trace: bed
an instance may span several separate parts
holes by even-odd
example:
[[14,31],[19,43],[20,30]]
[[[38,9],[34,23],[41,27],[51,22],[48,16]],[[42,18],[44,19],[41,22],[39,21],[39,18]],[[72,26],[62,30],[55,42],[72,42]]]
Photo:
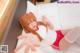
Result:
[[[50,18],[53,17],[53,18],[56,18],[53,20],[53,23],[54,23],[55,27],[58,27],[54,29],[70,29],[75,27],[80,27],[80,15],[79,14],[80,14],[80,10],[79,9],[80,9],[80,3],[76,3],[74,4],[74,3],[57,3],[55,2],[56,3],[40,4],[36,6],[40,9],[40,12]],[[70,48],[68,48],[68,50],[65,51],[65,53],[76,53],[76,52],[79,53],[80,51],[79,50],[80,50],[80,47],[78,45],[77,46],[74,44]],[[55,25],[58,24],[58,25]],[[57,20],[58,20],[58,21]],[[57,22],[56,21],[57,21]],[[58,22],[58,23],[57,23]]]
[[[36,14],[36,17],[41,17],[42,15],[42,14],[47,16],[48,17],[53,17],[53,18],[57,17],[56,19],[54,19],[54,24],[56,21],[55,20],[57,20],[58,17],[59,20],[58,22],[60,25],[56,25],[55,23],[55,26],[58,26],[54,29],[56,30],[58,28],[59,29],[62,28],[64,29],[71,28],[78,26],[80,26],[80,20],[79,22],[80,18],[80,14],[79,16],[80,12],[80,9],[79,11],[80,7],[80,6],[79,2],[78,4],[68,4],[60,3],[62,4],[52,3],[46,3],[48,4],[43,4],[35,5],[38,7],[36,7],[32,7],[33,10],[34,8],[35,13],[37,11],[37,8],[38,8],[39,12],[38,14],[38,12],[36,13],[33,14]],[[8,53],[13,53],[14,48],[16,47],[18,43],[17,36],[22,33],[22,29],[18,21],[18,17],[24,13],[26,13],[26,6],[27,8],[26,0],[17,0],[16,3],[17,1],[17,5],[18,6],[14,7],[13,13],[12,11],[11,19],[7,20],[10,22],[5,22],[9,24],[10,25],[6,26],[0,25],[0,29],[1,27],[0,31],[1,41],[0,43],[5,44],[9,46]],[[43,50],[48,52],[49,53],[54,53],[52,52],[56,53],[60,53],[61,52],[62,53],[62,51],[60,51],[53,49],[55,50],[51,49],[48,49],[44,50],[43,48]],[[67,20],[65,19],[66,17],[70,18],[69,21],[70,22],[67,22],[68,18]],[[3,29],[1,28],[2,26],[6,29],[3,31],[3,33],[2,32]],[[75,53],[74,50],[76,50],[77,48],[76,46],[75,49],[71,51],[74,51],[71,53]],[[79,52],[76,53],[79,53],[80,53],[80,52],[80,51],[78,48],[79,51]],[[1,20],[1,16],[0,14],[0,18]],[[2,23],[0,20],[0,24]],[[3,37],[4,35],[6,37]],[[52,6],[54,7],[49,7]],[[59,23],[64,23],[62,24]],[[73,24],[68,24],[71,23]],[[30,8],[31,10],[31,6]],[[59,28],[57,27],[59,27],[61,28]],[[3,34],[3,36],[1,35]],[[72,52],[68,52],[70,53]],[[46,13],[43,13],[44,12]],[[67,24],[69,25],[66,25]]]
[[[58,23],[60,24],[56,25],[54,26],[58,26],[60,30],[61,29],[70,29],[76,27],[80,27],[80,14],[79,16],[80,12],[80,9],[79,11],[80,7],[80,3],[74,3],[76,4],[72,3],[57,3],[59,4],[53,3],[50,3],[46,4],[40,4],[36,6],[40,9],[40,12],[50,18],[52,17],[56,19],[52,20],[55,22],[52,23],[57,24],[55,21],[55,20],[58,20]],[[67,53],[77,53],[75,52],[79,53],[80,51],[79,52],[80,48],[80,47],[75,45],[74,43],[70,48],[67,48],[69,49],[64,52]],[[56,4],[56,5],[55,6],[55,4]],[[58,28],[57,27],[57,29],[58,29]]]
[[[79,9],[80,9],[80,4],[63,4],[63,3],[60,4],[60,3],[59,4],[57,2],[54,2],[54,3],[40,4],[35,6],[32,4],[28,2],[27,5],[29,5],[27,6],[27,12],[31,11],[32,12],[35,14],[35,15],[38,19],[44,15],[47,17],[52,19],[49,19],[55,25],[55,28],[54,28],[55,30],[60,30],[60,29],[70,29],[75,27],[80,27],[80,16],[79,13],[80,13],[80,10]],[[42,47],[41,48],[44,48],[42,50],[41,49],[37,49],[40,50],[37,53],[45,53],[46,51],[47,53],[63,53],[63,51],[59,51],[59,50],[57,50],[50,47],[51,46],[43,45],[44,43],[42,43],[42,45],[41,45]],[[19,44],[20,40],[18,40],[17,45],[18,46],[18,44]],[[70,53],[71,51],[66,53]],[[48,48],[46,49],[46,48]],[[74,49],[75,50],[75,48]],[[78,48],[79,49],[79,48]],[[41,51],[41,52],[40,52]],[[43,52],[42,51],[43,51]],[[34,53],[34,52],[33,53]],[[74,53],[75,53],[75,52]]]

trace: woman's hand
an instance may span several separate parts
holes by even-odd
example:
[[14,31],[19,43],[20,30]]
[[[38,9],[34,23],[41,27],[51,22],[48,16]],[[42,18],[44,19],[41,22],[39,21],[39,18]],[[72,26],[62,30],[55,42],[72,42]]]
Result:
[[20,39],[24,40],[25,43],[26,41],[32,43],[34,45],[39,45],[40,43],[40,41],[38,37],[37,36],[37,35],[30,33],[27,34],[27,32],[25,35],[21,35],[17,38]]
[[51,23],[47,17],[43,16],[42,21],[43,23],[47,24],[50,29],[53,29],[54,28],[52,23]]
[[17,38],[20,39],[24,40],[23,41],[22,44],[18,46],[15,50],[16,51],[17,51],[23,47],[25,46],[26,48],[25,47],[25,52],[28,52],[30,48],[32,51],[36,51],[35,47],[39,47],[40,46],[40,42],[39,38],[35,35],[31,33],[25,33],[21,35]]
[[34,46],[39,46],[40,45],[40,41],[38,37],[37,36],[37,35],[30,33],[27,37],[28,42],[30,43]]

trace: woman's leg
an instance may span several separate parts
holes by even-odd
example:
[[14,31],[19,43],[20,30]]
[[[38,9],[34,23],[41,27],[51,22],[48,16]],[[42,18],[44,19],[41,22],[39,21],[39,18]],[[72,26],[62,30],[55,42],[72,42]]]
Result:
[[61,30],[62,33],[65,37],[65,33],[66,35],[69,30],[70,32],[70,29],[65,29],[67,30]]
[[[66,32],[64,33],[65,36],[64,36],[64,38],[60,41],[60,44],[59,44],[61,48],[65,49],[64,48],[67,48],[67,49],[70,48],[69,46],[71,46],[72,44],[75,44],[75,42],[80,41],[78,40],[80,36],[80,27],[76,27],[68,30],[64,30],[63,32]],[[65,47],[64,46],[65,46]],[[67,46],[67,47],[66,46]]]

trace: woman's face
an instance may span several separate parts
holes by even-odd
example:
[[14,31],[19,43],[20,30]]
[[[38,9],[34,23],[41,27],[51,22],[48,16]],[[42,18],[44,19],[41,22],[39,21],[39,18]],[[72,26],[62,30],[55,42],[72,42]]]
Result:
[[32,30],[36,31],[40,28],[38,28],[38,23],[36,21],[32,21],[29,25],[29,26]]

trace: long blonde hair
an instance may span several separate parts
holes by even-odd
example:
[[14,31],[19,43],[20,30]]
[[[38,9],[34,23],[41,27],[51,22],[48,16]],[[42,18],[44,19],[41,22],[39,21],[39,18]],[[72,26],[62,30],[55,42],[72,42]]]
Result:
[[29,13],[22,15],[19,19],[19,21],[22,27],[26,32],[30,32],[37,35],[41,41],[42,39],[38,33],[30,28],[28,25],[33,21],[35,21],[39,24],[37,25],[42,25],[46,27],[47,30],[47,25],[42,22],[37,22],[36,18],[32,12],[29,12]]

